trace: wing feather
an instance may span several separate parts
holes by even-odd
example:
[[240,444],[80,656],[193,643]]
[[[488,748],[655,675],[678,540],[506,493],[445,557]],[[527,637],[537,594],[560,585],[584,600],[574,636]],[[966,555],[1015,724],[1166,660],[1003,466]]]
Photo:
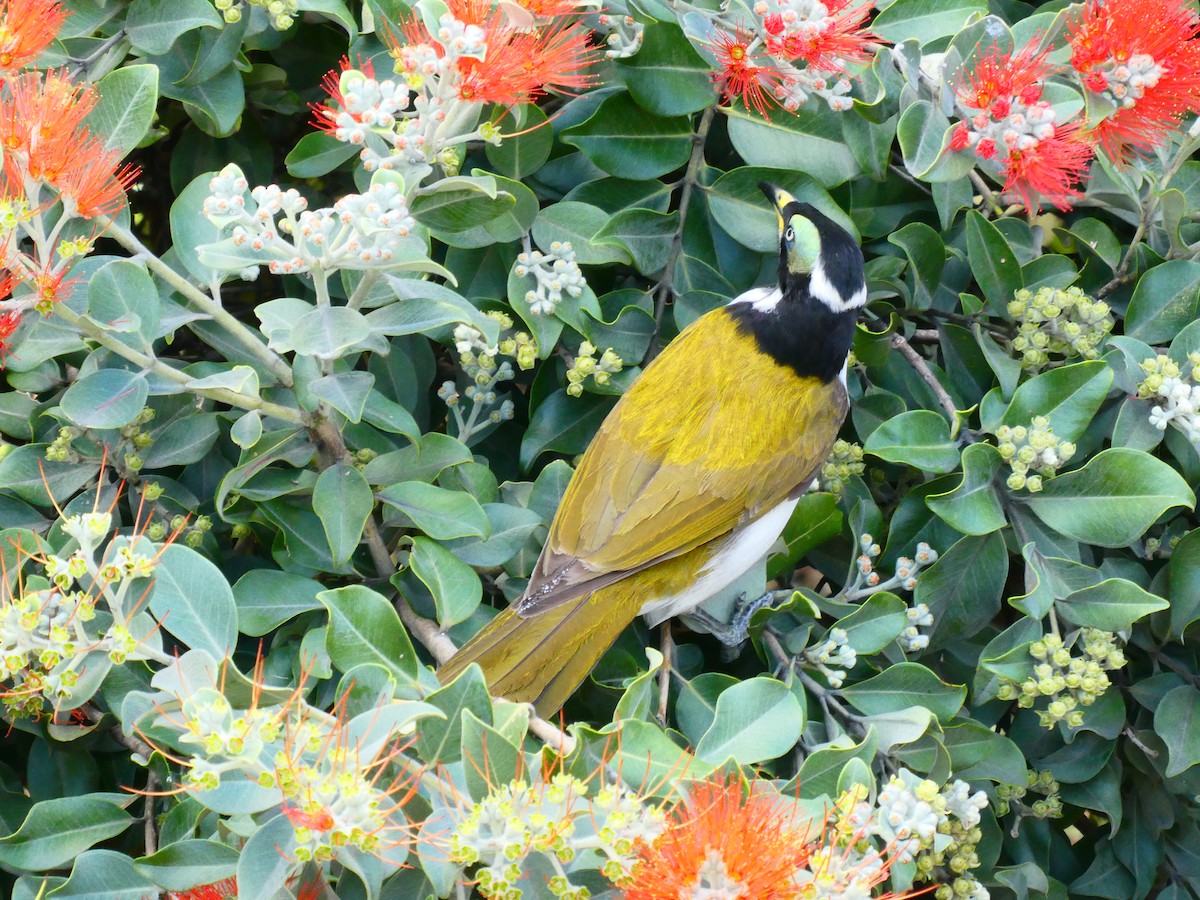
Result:
[[668,346],[610,412],[567,488],[525,595],[517,604],[518,613],[527,617],[709,542],[754,519],[809,482],[826,459],[849,406],[843,384],[801,376],[760,351],[753,337],[744,333],[724,308],[703,316]]

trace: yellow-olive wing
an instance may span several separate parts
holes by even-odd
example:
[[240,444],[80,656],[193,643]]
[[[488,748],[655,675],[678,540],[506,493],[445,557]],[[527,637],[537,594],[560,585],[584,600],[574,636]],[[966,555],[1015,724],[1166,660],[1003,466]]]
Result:
[[752,335],[744,334],[726,308],[707,314],[687,329],[649,366],[604,421],[565,492],[529,586],[516,608],[522,616],[532,615],[706,543],[755,518],[806,485],[826,459],[849,407],[843,384],[800,375],[761,351]]

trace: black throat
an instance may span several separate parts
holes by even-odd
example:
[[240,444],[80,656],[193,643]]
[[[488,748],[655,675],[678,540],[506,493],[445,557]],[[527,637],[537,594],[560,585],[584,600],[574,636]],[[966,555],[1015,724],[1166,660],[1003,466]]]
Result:
[[752,303],[734,303],[726,308],[742,330],[755,338],[761,348],[779,363],[791,367],[800,377],[815,377],[826,383],[839,377],[851,347],[859,309],[835,312],[808,292],[808,276],[793,276],[788,288],[773,309],[757,310]]

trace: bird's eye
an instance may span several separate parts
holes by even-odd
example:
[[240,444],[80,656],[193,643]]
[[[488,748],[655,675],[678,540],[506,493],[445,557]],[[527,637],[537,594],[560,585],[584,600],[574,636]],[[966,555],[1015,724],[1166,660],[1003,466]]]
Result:
[[793,228],[788,227],[785,232],[784,237],[786,242],[789,244],[793,243],[795,239],[795,233]]

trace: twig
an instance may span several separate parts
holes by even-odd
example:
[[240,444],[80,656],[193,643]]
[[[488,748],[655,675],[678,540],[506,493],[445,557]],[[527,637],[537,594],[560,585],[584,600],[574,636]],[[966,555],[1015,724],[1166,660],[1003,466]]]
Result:
[[1004,216],[1004,208],[1000,205],[991,189],[986,183],[976,170],[973,167],[968,174],[973,185],[978,191],[994,215],[999,216]]
[[[891,345],[902,353],[913,368],[934,393],[939,402],[950,418],[951,426],[955,428],[959,423],[959,416],[954,402],[929,367],[926,361],[911,345],[900,332],[895,332],[891,339]],[[969,442],[973,439],[964,428],[963,436]]]
[[157,852],[158,843],[155,817],[154,813],[155,809],[156,793],[159,786],[158,777],[153,770],[147,769],[146,794],[144,798],[143,816],[144,842],[144,855],[149,856]]
[[677,260],[682,248],[682,242],[691,196],[697,182],[697,177],[704,161],[705,141],[718,107],[711,105],[702,113],[695,132],[692,136],[693,145],[687,168],[683,179],[678,209],[679,220],[661,279],[658,285],[655,306],[655,317],[656,329],[643,362],[648,362],[655,357],[661,348],[658,337],[668,301],[674,294],[674,272]]
[[1153,758],[1157,758],[1160,754],[1142,741],[1127,723],[1122,730],[1122,734],[1126,737],[1139,749],[1147,756]]
[[150,270],[184,297],[187,302],[209,316],[219,325],[253,357],[267,368],[282,385],[289,388],[293,383],[292,369],[288,362],[273,351],[248,327],[160,259],[131,232],[107,217],[101,216],[97,219],[106,237],[111,237],[145,263]]
[[662,624],[661,649],[663,660],[658,675],[658,687],[659,691],[656,717],[659,724],[662,728],[667,728],[667,712],[669,696],[669,688],[674,656],[674,644],[671,632],[670,620]]
[[536,715],[531,716],[528,730],[563,756],[568,755],[575,749],[575,739],[548,721]]
[[195,389],[187,386],[193,381],[192,377],[128,346],[110,335],[93,322],[77,314],[61,303],[53,307],[58,315],[98,344],[127,360],[165,379],[180,385],[196,395],[242,409],[261,412],[265,415],[298,425],[308,425],[307,417],[302,411],[268,401],[258,397],[222,388]]

